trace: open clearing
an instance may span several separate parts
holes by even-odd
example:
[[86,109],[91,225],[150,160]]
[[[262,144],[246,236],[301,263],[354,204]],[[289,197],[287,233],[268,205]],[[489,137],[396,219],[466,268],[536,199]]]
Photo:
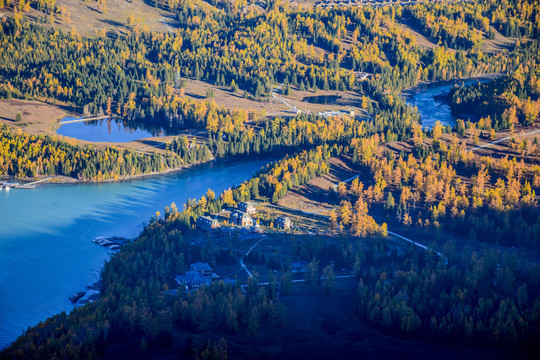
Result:
[[[94,35],[98,30],[103,29],[117,33],[125,33],[128,31],[127,24],[127,18],[133,15],[136,19],[140,19],[140,23],[148,26],[151,31],[156,32],[167,32],[170,28],[167,23],[173,15],[170,12],[148,5],[147,1],[141,0],[107,0],[107,7],[108,13],[103,13],[98,10],[96,1],[86,2],[82,0],[56,0],[58,7],[64,7],[69,15],[69,19],[58,16],[55,17],[54,26],[62,29],[66,31],[70,31],[74,28],[78,33],[86,35]],[[32,20],[44,22],[49,25],[48,19],[46,14],[32,8],[26,15]],[[3,9],[4,14],[11,15],[11,11]]]
[[[287,106],[282,102],[275,98],[270,98],[270,101],[264,100],[259,101],[243,98],[243,88],[235,93],[231,91],[230,87],[213,85],[202,81],[182,78],[185,83],[185,95],[199,101],[203,100],[214,101],[220,106],[224,106],[230,109],[244,109],[258,112],[273,116],[292,116],[296,115],[296,111]],[[363,112],[361,106],[362,96],[360,93],[353,91],[320,90],[316,92],[310,91],[301,91],[295,86],[291,86],[292,94],[288,96],[282,95],[276,89],[275,93],[302,112],[316,113],[334,110],[335,111],[350,112],[351,110],[358,114]],[[305,102],[304,97],[310,97],[313,96],[335,96],[339,97],[333,104],[318,104]],[[210,89],[214,92],[214,98],[206,98],[206,91]]]

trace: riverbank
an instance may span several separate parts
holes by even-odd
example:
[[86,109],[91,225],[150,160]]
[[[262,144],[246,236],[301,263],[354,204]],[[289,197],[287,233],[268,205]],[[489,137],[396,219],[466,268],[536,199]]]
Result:
[[450,84],[454,82],[464,81],[483,80],[485,79],[488,80],[494,79],[506,75],[503,73],[496,73],[494,74],[479,74],[466,77],[452,79],[446,80],[422,81],[418,82],[416,86],[408,88],[402,89],[402,96],[406,92],[412,91],[416,89],[420,88],[424,86],[435,85],[446,85]]
[[108,179],[100,181],[83,180],[62,175],[45,175],[29,178],[20,178],[13,176],[0,176],[0,182],[21,182],[21,184],[34,182],[48,178],[52,178],[43,183],[62,184],[101,184],[126,182],[152,177],[160,176],[184,170],[207,164],[217,164],[229,162],[236,160],[245,161],[252,161],[256,162],[261,161],[268,161],[268,163],[275,161],[275,157],[269,156],[256,156],[248,159],[236,158],[222,158],[218,159],[214,158],[207,161],[198,162],[189,165],[172,168],[157,172],[153,172],[120,177],[117,179]]

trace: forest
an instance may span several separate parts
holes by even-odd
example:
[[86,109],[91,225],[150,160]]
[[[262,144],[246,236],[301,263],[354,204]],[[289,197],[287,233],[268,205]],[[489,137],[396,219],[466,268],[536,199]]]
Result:
[[429,228],[438,232],[440,228],[454,232],[473,241],[487,241],[498,244],[513,245],[539,246],[540,215],[536,193],[540,188],[540,167],[536,164],[528,165],[513,158],[494,159],[488,156],[479,156],[467,151],[454,134],[448,143],[440,139],[443,128],[439,123],[433,130],[433,140],[429,148],[423,143],[420,128],[410,142],[416,142],[416,146],[425,150],[406,155],[394,153],[382,145],[377,135],[352,142],[353,160],[358,166],[369,171],[373,179],[371,184],[364,190],[364,184],[351,184],[351,192],[360,199],[364,199],[368,204],[375,203],[384,204],[387,209],[395,214],[396,218],[405,225]]
[[63,175],[86,181],[95,181],[116,180],[130,176],[159,172],[208,161],[213,157],[206,146],[196,145],[188,149],[188,142],[186,138],[174,140],[169,151],[163,156],[158,154],[148,155],[128,150],[121,150],[111,147],[101,150],[69,143],[54,136],[37,136],[25,134],[20,131],[15,132],[10,130],[6,125],[1,125],[0,130],[0,176],[10,175],[22,178],[43,175]]
[[[516,125],[531,126],[538,117],[540,110],[540,67],[538,56],[527,56],[527,53],[523,53],[522,61],[514,72],[487,82],[467,86],[455,87],[450,94],[450,99],[451,108],[454,113],[469,113],[479,118],[489,118],[494,130],[513,129]],[[532,46],[531,51],[538,53],[540,49]]]
[[[245,96],[262,101],[268,98],[274,84],[286,83],[300,89],[332,89],[336,90],[359,89],[374,100],[376,116],[371,120],[376,131],[390,131],[400,138],[406,134],[415,117],[398,95],[403,88],[415,86],[420,81],[430,81],[512,70],[514,65],[501,53],[485,54],[477,50],[456,52],[443,46],[429,49],[418,46],[413,36],[403,31],[396,20],[403,12],[402,7],[349,7],[326,11],[309,9],[302,11],[288,9],[278,3],[267,13],[225,11],[214,8],[196,6],[194,2],[183,2],[175,9],[179,26],[174,34],[151,33],[141,24],[134,24],[129,34],[112,37],[100,32],[94,37],[83,37],[75,32],[67,33],[25,21],[7,20],[2,23],[0,67],[5,76],[0,82],[0,97],[63,101],[93,114],[113,114],[126,118],[141,118],[181,127],[206,127],[202,117],[205,112],[204,103],[185,99],[182,78],[190,78],[228,87],[233,91],[245,91]],[[372,80],[360,83],[356,78],[355,71],[365,71],[375,74]],[[346,49],[342,44],[352,38],[352,46]]]
[[[224,336],[200,351],[186,342],[186,357],[227,359],[227,334],[251,336],[287,325],[287,309],[277,298],[277,283],[285,297],[293,282],[289,266],[272,260],[272,282],[265,288],[251,278],[244,288],[218,281],[190,293],[178,288],[173,278],[195,261],[236,262],[239,254],[223,246],[198,246],[187,240],[200,215],[214,214],[241,201],[259,198],[274,204],[290,191],[330,172],[329,158],[349,155],[359,178],[338,185],[335,206],[328,219],[332,233],[323,240],[306,237],[287,249],[309,264],[304,275],[307,286],[331,292],[334,267],[347,269],[355,276],[354,321],[366,323],[393,336],[458,346],[498,347],[538,354],[540,330],[540,273],[534,261],[501,251],[502,246],[537,250],[540,245],[540,216],[537,194],[540,189],[540,167],[533,162],[508,157],[494,158],[469,152],[464,141],[470,137],[476,144],[484,131],[493,139],[502,130],[536,125],[540,111],[539,0],[422,3],[404,6],[293,7],[282,1],[269,1],[263,10],[238,1],[155,1],[151,4],[173,12],[177,27],[174,32],[152,33],[143,22],[129,19],[126,33],[112,34],[100,30],[92,37],[29,21],[24,15],[31,6],[53,19],[66,15],[54,0],[0,1],[0,8],[13,9],[13,16],[0,20],[0,99],[40,100],[72,107],[85,114],[108,115],[128,121],[156,122],[174,128],[204,130],[203,141],[179,136],[167,144],[166,150],[150,155],[111,147],[100,149],[48,136],[31,135],[0,126],[0,174],[23,178],[59,174],[87,181],[104,181],[177,168],[221,158],[259,156],[277,158],[250,179],[217,195],[210,188],[203,198],[188,200],[181,210],[173,203],[151,218],[140,235],[107,261],[102,271],[101,299],[52,317],[25,331],[0,357],[10,359],[100,358],[114,344],[129,343],[140,350],[171,347],[178,332],[198,334],[211,331]],[[307,113],[285,118],[220,106],[211,100],[195,100],[186,95],[187,79],[202,80],[254,101],[269,101],[275,85],[283,84],[287,91],[354,91],[365,99],[366,118],[350,116],[324,117]],[[455,115],[475,115],[475,121],[458,120],[454,128],[437,123],[432,129],[421,128],[419,110],[410,107],[401,96],[402,91],[422,83],[483,75],[494,74],[493,80],[451,89],[450,104]],[[388,225],[434,234],[438,241],[425,252],[414,247],[400,253],[388,242]],[[443,232],[477,244],[494,245],[490,250],[476,251],[440,239]],[[502,35],[516,38],[508,47],[499,51],[482,51],[488,42]],[[421,46],[405,24],[426,37],[435,46]],[[523,154],[538,153],[538,144],[524,140]],[[394,151],[388,144],[398,141],[408,150]],[[246,262],[271,262],[254,254]],[[359,71],[371,74],[368,80],[356,79]],[[98,0],[102,11],[106,11],[106,1]]]

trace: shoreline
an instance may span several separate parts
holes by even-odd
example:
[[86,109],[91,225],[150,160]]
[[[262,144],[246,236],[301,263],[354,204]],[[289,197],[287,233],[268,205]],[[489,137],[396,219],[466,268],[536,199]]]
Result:
[[32,182],[40,180],[49,177],[53,176],[49,181],[42,183],[45,184],[92,184],[97,184],[121,182],[125,182],[137,179],[138,178],[148,176],[154,176],[163,175],[172,172],[190,168],[198,165],[207,164],[217,160],[213,159],[205,162],[200,162],[188,165],[175,168],[167,169],[163,171],[140,174],[119,177],[118,179],[108,179],[100,181],[86,180],[82,180],[64,175],[58,175],[58,174],[46,176],[41,176],[33,178],[18,178],[12,175],[4,176],[0,177],[0,179],[13,180],[28,182]]
[[407,88],[404,88],[400,93],[405,96],[413,94],[404,94],[407,92],[412,91],[426,85],[441,84],[454,82],[459,81],[468,81],[478,79],[490,79],[490,80],[506,75],[503,73],[494,73],[490,74],[481,74],[473,75],[466,77],[452,79],[446,80],[422,81],[418,82],[416,86]]
[[266,160],[273,161],[274,157],[257,156],[246,159],[229,158],[213,159],[207,161],[194,163],[187,166],[183,166],[162,171],[126,176],[121,177],[117,179],[108,179],[100,181],[82,180],[62,175],[47,175],[33,178],[18,178],[10,175],[8,176],[1,176],[0,180],[12,180],[28,182],[34,182],[49,177],[53,177],[48,181],[41,184],[58,184],[62,185],[77,184],[101,184],[112,183],[127,182],[144,177],[158,176],[190,168],[201,165],[219,162],[224,162],[236,160]]

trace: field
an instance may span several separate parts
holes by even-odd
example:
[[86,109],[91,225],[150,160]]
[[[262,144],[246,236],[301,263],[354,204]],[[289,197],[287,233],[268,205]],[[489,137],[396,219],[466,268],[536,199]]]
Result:
[[[158,32],[163,32],[172,31],[169,25],[172,16],[169,12],[149,5],[147,1],[141,0],[107,0],[107,12],[98,11],[97,1],[69,0],[56,0],[57,4],[59,8],[65,8],[67,16],[56,16],[54,20],[54,26],[67,31],[72,31],[74,28],[78,34],[85,35],[93,35],[98,31],[102,29],[111,34],[125,33],[129,31],[128,24],[128,17],[133,16],[137,23],[146,25],[151,31]],[[47,15],[32,8],[27,14],[29,18],[35,21],[51,25],[50,20]],[[3,12],[10,16],[12,12],[4,8]]]
[[[355,91],[330,91],[319,90],[315,93],[312,91],[300,91],[296,86],[291,86],[292,91],[292,95],[287,96],[280,94],[280,86],[274,87],[274,91],[271,98],[259,101],[243,98],[243,90],[241,89],[236,93],[232,92],[229,87],[213,85],[205,82],[192,79],[183,79],[185,82],[185,95],[196,100],[213,100],[219,105],[232,109],[241,109],[250,110],[266,114],[272,116],[295,116],[298,109],[303,112],[316,113],[330,111],[347,112],[354,111],[358,114],[362,114],[361,101],[362,94]],[[335,96],[339,98],[330,104],[321,104],[309,103],[303,99],[312,96]],[[210,89],[214,91],[214,97],[210,99],[206,97],[206,92]],[[281,99],[285,100],[289,105],[280,100]]]

